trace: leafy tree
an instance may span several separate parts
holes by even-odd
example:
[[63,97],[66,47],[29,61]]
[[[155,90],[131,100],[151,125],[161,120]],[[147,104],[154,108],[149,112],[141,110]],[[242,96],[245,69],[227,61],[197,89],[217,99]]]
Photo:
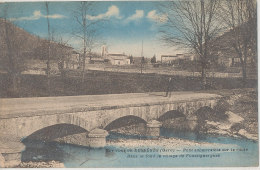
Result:
[[141,63],[144,64],[145,64],[145,58],[143,57],[141,57]]
[[152,64],[156,63],[156,56],[154,55],[151,59],[151,63],[154,63]]
[[141,59],[141,64],[140,62],[141,68],[141,75],[143,72],[143,70],[145,62],[146,62],[144,56],[142,56]]
[[129,58],[130,60],[130,64],[133,64],[134,60],[132,55],[131,54]]

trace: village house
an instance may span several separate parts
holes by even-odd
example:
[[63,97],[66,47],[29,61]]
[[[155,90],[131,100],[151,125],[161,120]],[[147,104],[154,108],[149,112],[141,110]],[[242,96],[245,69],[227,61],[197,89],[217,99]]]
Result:
[[123,53],[124,54],[120,53],[108,53],[108,50],[106,46],[102,46],[101,49],[101,58],[102,56],[104,60],[109,61],[109,63],[111,63],[113,65],[129,65],[131,64],[129,56],[128,56]]
[[161,63],[164,64],[173,64],[174,62],[174,61],[178,60],[178,57],[175,55],[161,55]]
[[161,55],[161,63],[164,64],[179,64],[180,62],[187,61],[191,61],[195,60],[195,56],[191,54],[177,54],[175,55]]
[[[215,38],[210,41],[209,46],[211,53],[217,57],[217,62],[222,65],[226,67],[241,67],[241,62],[236,49],[233,43],[237,41],[234,39],[237,35],[236,30],[242,30],[247,27],[247,23],[245,23],[233,29],[228,30],[228,31],[223,33],[219,36]],[[252,41],[247,48],[248,48],[247,57],[247,61],[248,67],[247,72],[249,69],[253,69],[257,68],[255,65],[257,57],[257,52],[256,45]],[[240,34],[241,38],[243,37],[243,34]],[[243,47],[243,42],[241,45],[242,49]],[[249,66],[253,65],[253,67]]]
[[239,67],[240,65],[240,58],[236,57],[237,56],[227,55],[223,55],[219,54],[218,57],[218,61],[217,59],[218,64],[222,65],[226,67]]
[[77,52],[73,50],[69,58],[66,62],[66,67],[72,69],[78,69],[80,65],[79,63],[80,59],[80,54]]
[[108,54],[107,57],[112,65],[130,65],[130,60],[128,56],[124,54]]

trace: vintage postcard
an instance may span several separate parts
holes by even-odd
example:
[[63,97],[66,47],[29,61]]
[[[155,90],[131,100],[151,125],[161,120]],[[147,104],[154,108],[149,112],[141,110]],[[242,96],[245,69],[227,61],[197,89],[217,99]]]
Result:
[[163,1],[61,1],[5,2],[0,0],[0,167],[27,168],[104,168],[215,167],[259,167],[258,122],[257,67],[257,0],[185,0]]

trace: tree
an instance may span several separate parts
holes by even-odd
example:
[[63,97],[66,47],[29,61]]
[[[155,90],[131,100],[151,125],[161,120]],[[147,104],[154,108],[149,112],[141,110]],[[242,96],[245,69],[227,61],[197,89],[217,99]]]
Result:
[[143,68],[145,63],[145,59],[143,55],[141,58],[141,64],[140,62],[141,66],[141,75],[143,72]]
[[193,50],[198,57],[198,61],[200,64],[202,82],[205,88],[206,82],[206,69],[208,69],[211,58],[209,48],[209,44],[210,40],[217,36],[221,29],[222,29],[221,24],[217,22],[219,19],[217,14],[219,9],[220,4],[219,0],[197,0],[195,1],[169,1],[166,5],[162,6],[162,10],[168,14],[167,21],[163,25],[160,30],[162,41],[169,46],[176,46]]
[[134,63],[133,56],[131,54],[129,57],[130,61],[130,64],[133,64]]
[[[244,86],[247,78],[247,71],[248,59],[250,56],[252,60],[256,61],[257,51],[257,9],[255,0],[226,0],[222,8],[222,14],[223,14],[222,18],[228,29],[230,29],[230,38],[225,40],[228,42],[228,47],[232,46],[231,47],[236,55],[240,58],[240,64],[241,62],[243,80]],[[221,47],[224,48],[226,47]]]
[[[50,40],[42,39],[39,36],[35,42],[36,47],[34,50],[34,58],[36,59],[45,60],[49,60],[49,64],[47,65],[50,65],[50,61],[55,62],[57,62],[58,68],[61,74],[62,79],[65,79],[65,67],[67,67],[70,62],[70,58],[73,50],[73,48],[69,46],[68,41],[69,43],[69,39],[65,40],[61,37],[63,36],[59,34],[52,28],[50,32],[51,32],[50,36]],[[51,74],[52,71],[50,66],[48,66],[48,71],[46,68],[46,73],[47,71]]]
[[70,58],[72,55],[73,48],[68,45],[66,41],[64,41],[61,37],[58,41],[56,50],[56,54],[55,55],[57,56],[58,62],[58,68],[61,74],[62,81],[63,80],[67,79],[66,78],[66,69],[70,63],[71,62],[71,58]]
[[156,63],[156,56],[154,55],[151,59],[151,63],[153,64]]
[[50,30],[49,15],[49,2],[45,2],[47,17],[46,16],[47,21],[48,31],[48,40],[47,57],[46,68],[47,66],[46,70],[47,80],[47,86],[48,92],[50,95],[50,68],[51,70],[50,65],[50,60],[51,44],[51,35]]
[[[95,38],[97,30],[98,29],[94,27],[100,20],[93,21],[89,20],[88,21],[87,15],[88,11],[90,11],[92,7],[94,2],[86,1],[81,1],[83,2],[79,2],[78,8],[74,11],[74,16],[78,24],[78,29],[75,31],[74,31],[73,35],[81,39],[83,44],[83,53],[81,61],[82,63],[82,83],[84,83],[85,77],[85,65],[87,54],[90,54],[92,49],[94,45]],[[90,61],[91,59],[91,54],[90,56]]]
[[8,16],[8,9],[10,8],[9,4],[4,4],[6,5],[4,9],[3,13],[0,19],[0,49],[1,53],[0,60],[1,67],[6,70],[9,79],[10,85],[11,95],[15,97],[19,97],[20,81],[20,76],[22,72],[22,71],[26,70],[26,58],[32,50],[34,48],[34,44],[29,41],[28,38],[28,34],[24,31],[22,29],[18,29],[14,24],[7,20]]

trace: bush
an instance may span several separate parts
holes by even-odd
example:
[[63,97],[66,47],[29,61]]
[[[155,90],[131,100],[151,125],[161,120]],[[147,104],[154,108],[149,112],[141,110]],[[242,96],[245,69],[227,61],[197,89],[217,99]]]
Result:
[[240,123],[234,123],[236,124],[232,125],[230,129],[233,131],[234,131],[238,132],[240,129],[244,129],[245,128],[244,125],[243,125]]
[[216,106],[214,108],[215,113],[218,115],[225,115],[225,112],[228,111],[231,106],[226,100],[222,99],[218,101]]

